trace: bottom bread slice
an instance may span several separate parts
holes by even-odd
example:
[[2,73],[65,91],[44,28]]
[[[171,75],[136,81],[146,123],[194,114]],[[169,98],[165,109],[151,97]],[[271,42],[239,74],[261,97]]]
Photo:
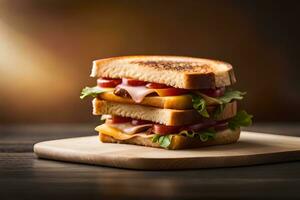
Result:
[[[208,146],[217,145],[228,144],[237,142],[240,136],[240,129],[238,128],[234,130],[228,129],[227,129],[217,132],[215,138],[207,141],[206,142],[202,142],[199,138],[190,138],[185,136],[179,135],[173,135],[172,140],[171,138],[171,143],[168,148],[174,150],[179,149],[196,148]],[[107,135],[100,133],[99,134],[100,140],[104,143],[112,143],[129,144],[145,146],[152,147],[163,148],[157,143],[152,142],[152,138],[146,138],[138,136],[125,140],[119,140]]]

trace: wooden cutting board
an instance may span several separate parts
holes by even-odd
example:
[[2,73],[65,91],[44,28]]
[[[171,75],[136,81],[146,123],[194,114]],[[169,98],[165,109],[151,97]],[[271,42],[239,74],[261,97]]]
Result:
[[174,169],[187,169],[208,168],[221,167],[238,166],[259,164],[280,162],[296,160],[300,160],[300,137],[283,136],[253,132],[244,132],[241,133],[241,137],[238,143],[227,145],[214,146],[196,149],[180,150],[169,150],[139,146],[122,144],[101,143],[97,136],[82,137],[49,141],[38,143],[34,145],[34,151],[38,157],[56,160],[88,164],[107,166],[122,168],[151,170]]

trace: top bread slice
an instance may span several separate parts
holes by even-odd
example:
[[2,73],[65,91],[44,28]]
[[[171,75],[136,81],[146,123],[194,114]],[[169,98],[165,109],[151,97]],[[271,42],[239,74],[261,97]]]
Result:
[[97,60],[93,61],[93,65],[91,75],[93,77],[124,78],[130,78],[150,82],[165,84],[176,88],[193,89],[200,89],[220,87],[229,86],[236,82],[236,81],[232,66],[228,63],[220,61],[199,58],[172,56],[124,56],[122,57],[117,57]]

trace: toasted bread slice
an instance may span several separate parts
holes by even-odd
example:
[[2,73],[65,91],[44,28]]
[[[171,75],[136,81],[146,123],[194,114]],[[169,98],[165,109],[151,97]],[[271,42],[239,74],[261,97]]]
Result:
[[[196,110],[192,109],[185,110],[165,109],[139,105],[129,104],[125,104],[113,102],[102,100],[95,98],[93,101],[93,115],[99,115],[106,114],[115,115],[137,119],[146,120],[154,122],[171,126],[175,126],[191,124],[196,123],[202,120],[203,118]],[[226,105],[223,112],[217,117],[217,120],[223,120],[228,119],[236,115],[237,110],[237,106],[235,101]],[[214,108],[212,107],[208,107],[208,112],[211,113]]]
[[145,97],[142,102],[138,103],[137,103],[130,98],[117,96],[112,92],[104,92],[100,94],[99,93],[98,98],[108,101],[117,102],[127,104],[137,104],[161,108],[176,109],[180,110],[189,109],[193,108],[192,103],[192,99],[190,95],[170,96],[160,97],[162,96],[153,96]]
[[193,89],[197,89],[221,87],[231,85],[236,82],[232,66],[227,63],[219,61],[199,58],[172,56],[125,56],[123,57],[117,57],[98,60],[94,61],[91,74],[92,77],[129,78],[150,82],[152,82],[164,84],[178,88]]
[[[172,140],[171,138],[171,143],[168,148],[174,150],[179,149],[196,148],[215,145],[218,145],[234,143],[239,139],[240,133],[240,129],[233,130],[229,129],[225,129],[225,130],[217,132],[215,137],[214,139],[203,142],[198,138],[190,138],[185,136],[177,135],[173,135]],[[106,135],[102,133],[99,133],[99,137],[102,142],[106,143],[110,143],[131,144],[145,146],[163,148],[157,143],[153,143],[151,137],[141,137],[139,136],[135,137],[125,140],[118,140],[114,138],[111,136]]]

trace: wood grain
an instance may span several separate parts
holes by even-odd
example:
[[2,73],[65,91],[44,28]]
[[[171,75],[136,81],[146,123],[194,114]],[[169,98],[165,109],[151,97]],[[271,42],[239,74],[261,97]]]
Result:
[[279,162],[295,160],[300,160],[300,138],[288,136],[283,136],[251,132],[242,132],[241,137],[238,143],[227,145],[222,145],[196,149],[178,150],[168,150],[131,145],[122,144],[100,143],[97,136],[73,138],[67,139],[44,142],[39,143],[34,146],[34,150],[38,157],[65,161],[99,165],[123,168],[152,170],[209,168],[250,165]]
[[[299,187],[300,183],[300,162],[293,162],[265,165],[191,170],[153,171],[130,170],[53,161],[44,159],[37,159],[35,155],[31,153],[33,144],[41,141],[83,136],[94,135],[95,124],[87,125],[45,124],[43,125],[20,125],[0,126],[0,199],[50,199],[70,199],[74,200],[81,199],[151,199],[170,199],[174,200],[191,199],[287,199],[300,199]],[[298,136],[300,132],[300,124],[281,124],[277,123],[257,124],[247,129],[265,132]],[[19,148],[18,144],[22,144]]]

